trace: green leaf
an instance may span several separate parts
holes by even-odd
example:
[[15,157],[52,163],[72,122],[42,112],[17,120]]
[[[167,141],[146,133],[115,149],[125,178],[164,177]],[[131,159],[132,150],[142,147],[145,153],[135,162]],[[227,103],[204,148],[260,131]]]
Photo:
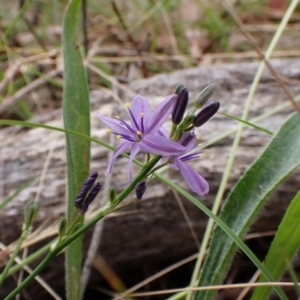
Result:
[[[296,253],[300,246],[300,228],[299,224],[300,206],[300,191],[296,196],[290,204],[278,229],[272,243],[266,258],[264,265],[270,272],[273,276],[275,280],[280,280],[280,278],[288,266],[286,261],[290,261]],[[268,299],[271,292],[271,287],[257,287],[254,292],[251,299],[252,300]],[[266,281],[265,277],[262,274],[257,282],[264,282]]]
[[[219,216],[238,236],[243,237],[263,207],[272,191],[300,164],[300,115],[294,114],[281,128],[263,153],[238,182],[230,194]],[[220,284],[225,276],[237,248],[234,242],[220,227],[216,227],[213,234],[208,254],[202,268],[199,282],[199,286],[207,286]],[[195,299],[200,300],[204,300],[213,299],[215,291],[196,292]]]
[[229,118],[245,124],[258,130],[266,133],[267,134],[272,135],[274,134],[270,131],[266,129],[256,125],[248,121],[240,119],[240,118],[233,116],[229,114],[223,113],[219,113]]
[[[196,198],[187,192],[176,184],[157,173],[154,174],[154,175],[169,186],[187,199],[200,209],[218,225],[225,234],[229,236],[232,240],[247,256],[262,272],[265,275],[269,282],[275,282],[272,276],[247,245],[243,241],[240,237],[235,234],[232,229],[228,226],[217,216],[212,212],[202,203]],[[272,287],[280,297],[282,299],[288,300],[287,299],[282,290],[277,286]],[[181,299],[184,297],[183,292],[175,295],[168,299]]]
[[[71,0],[64,15],[63,28],[63,46],[64,68],[63,114],[64,123],[65,129],[76,131],[90,136],[90,119],[89,98],[88,85],[78,42],[79,38],[77,32],[81,2],[80,0]],[[82,184],[89,174],[90,154],[90,141],[73,135],[66,135],[67,170],[68,176],[68,193],[67,216],[67,221],[70,222],[74,211],[74,202]],[[66,282],[67,298],[73,300],[80,299],[81,254],[82,252],[82,238],[79,238],[70,245],[66,251]]]

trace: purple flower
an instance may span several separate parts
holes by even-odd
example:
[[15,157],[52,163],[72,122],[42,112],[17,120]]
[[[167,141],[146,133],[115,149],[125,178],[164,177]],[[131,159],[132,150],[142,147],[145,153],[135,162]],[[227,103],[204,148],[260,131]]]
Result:
[[124,140],[117,149],[106,170],[106,175],[110,173],[113,165],[118,156],[128,148],[131,147],[131,151],[128,166],[129,180],[132,180],[131,169],[132,161],[139,151],[142,151],[147,153],[165,156],[178,155],[183,152],[185,148],[180,144],[170,140],[164,136],[162,126],[172,111],[178,95],[171,95],[161,103],[154,112],[151,112],[149,101],[139,96],[135,97],[130,107],[128,107],[130,118],[130,123],[127,123],[118,117],[111,118],[102,116],[98,113],[97,114],[100,120],[110,127],[112,130],[111,132]]
[[179,143],[186,147],[185,153],[186,154],[182,153],[178,156],[172,156],[171,159],[170,166],[177,168],[185,179],[192,190],[200,196],[206,195],[209,191],[209,186],[206,180],[191,168],[186,162],[187,161],[201,157],[203,151],[199,151],[188,154],[192,149],[195,149],[195,145],[196,137],[194,133],[188,132],[183,134],[182,138],[180,139]]

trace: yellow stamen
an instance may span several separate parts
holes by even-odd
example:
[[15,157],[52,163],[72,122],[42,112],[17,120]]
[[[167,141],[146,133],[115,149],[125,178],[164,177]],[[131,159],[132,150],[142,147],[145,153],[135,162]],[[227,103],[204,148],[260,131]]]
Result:
[[199,156],[200,158],[204,158],[206,156],[203,154],[199,154]]
[[116,135],[116,138],[119,139],[122,137],[120,135]]
[[199,135],[198,137],[197,135],[196,138],[199,142],[200,138]]
[[117,115],[115,115],[114,117],[115,119],[119,119],[121,118]]
[[199,147],[203,145],[204,144],[200,143],[198,145]]
[[209,149],[205,149],[206,154],[207,153],[210,153],[210,150]]
[[136,131],[137,135],[141,135],[142,133],[140,131]]
[[129,108],[130,107],[130,103],[126,103],[126,107]]
[[110,129],[106,129],[106,133],[111,133],[111,130]]

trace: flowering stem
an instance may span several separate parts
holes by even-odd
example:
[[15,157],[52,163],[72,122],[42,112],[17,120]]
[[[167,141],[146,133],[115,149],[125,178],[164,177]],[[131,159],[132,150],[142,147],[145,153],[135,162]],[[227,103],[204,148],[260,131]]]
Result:
[[161,156],[157,155],[158,156],[154,156],[150,162],[146,165],[145,166],[127,188],[121,193],[119,195],[117,198],[116,205],[115,203],[114,207],[117,205],[127,197],[135,188],[136,184],[137,184],[147,177],[148,173],[151,171],[161,158]]
[[172,138],[177,128],[177,125],[176,124],[172,124],[172,126],[171,131],[169,136],[171,137],[169,138]]
[[152,169],[151,170],[147,175],[147,177],[155,172],[161,168],[169,164],[171,160],[169,159],[164,163],[163,163]]
[[[88,229],[98,222],[101,219],[110,213],[113,212],[117,205],[121,203],[135,188],[136,184],[140,182],[145,178],[158,162],[162,157],[157,155],[152,158],[149,163],[144,166],[140,172],[127,188],[122,192],[119,195],[114,203],[111,203],[104,207],[100,213],[87,223],[81,227],[75,232],[58,243],[56,238],[53,243],[48,246],[50,250],[47,255],[43,260],[31,274],[15,289],[3,300],[9,300],[13,299],[45,268],[54,257],[60,253],[71,243],[81,235]],[[54,244],[56,246],[53,248]]]
[[[27,235],[27,232],[24,235],[24,231],[18,241],[17,245],[15,247],[14,251],[10,257],[10,258],[5,268],[1,274],[0,279],[0,287],[3,283],[3,282],[5,279],[9,270],[13,263],[21,247],[21,246]],[[27,229],[25,230],[27,231]]]

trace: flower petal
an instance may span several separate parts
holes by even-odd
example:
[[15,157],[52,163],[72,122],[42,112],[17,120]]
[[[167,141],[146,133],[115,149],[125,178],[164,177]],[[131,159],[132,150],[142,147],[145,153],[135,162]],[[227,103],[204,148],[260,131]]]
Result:
[[209,186],[206,180],[196,172],[189,166],[183,162],[178,159],[175,163],[178,167],[180,172],[185,179],[192,190],[200,196],[202,196],[208,193],[209,191]]
[[133,181],[132,180],[132,171],[131,173],[132,166],[132,162],[135,157],[140,150],[139,143],[134,143],[132,147],[128,163],[128,172],[129,182]]
[[[132,115],[130,115],[131,121],[132,126],[137,130],[143,131],[142,130],[141,119],[142,113],[143,115],[143,128],[147,128],[150,119],[152,114],[149,102],[148,100],[138,95],[139,96],[135,96],[130,107],[130,108]],[[139,128],[135,128],[135,123],[132,117],[133,116],[134,117],[137,123]]]
[[115,161],[120,154],[124,152],[124,150],[133,144],[133,143],[126,140],[124,141],[123,141],[117,149],[107,167],[105,175],[108,175],[111,171],[113,165]]
[[165,156],[179,155],[185,151],[185,147],[184,147],[178,143],[170,140],[169,139],[159,135],[154,135],[150,134],[143,138],[141,142],[139,143],[140,147],[140,149],[147,153],[160,155]]
[[132,136],[133,134],[128,128],[120,122],[120,120],[113,118],[105,117],[100,115],[98,111],[97,113],[97,117],[104,123],[108,126],[113,129],[113,131],[119,134],[123,134],[127,135]]
[[153,113],[149,122],[148,125],[145,130],[145,134],[155,134],[160,128],[169,116],[171,113],[175,104],[177,98],[177,94],[174,94],[165,99],[157,108]]
[[195,147],[196,139],[196,135],[194,133],[188,132],[184,132],[182,136],[178,142],[179,143],[183,145],[186,149],[185,153],[189,152],[191,150]]
[[158,131],[157,133],[162,136],[166,137],[167,139],[169,137],[169,133],[166,129],[165,130],[162,126]]

